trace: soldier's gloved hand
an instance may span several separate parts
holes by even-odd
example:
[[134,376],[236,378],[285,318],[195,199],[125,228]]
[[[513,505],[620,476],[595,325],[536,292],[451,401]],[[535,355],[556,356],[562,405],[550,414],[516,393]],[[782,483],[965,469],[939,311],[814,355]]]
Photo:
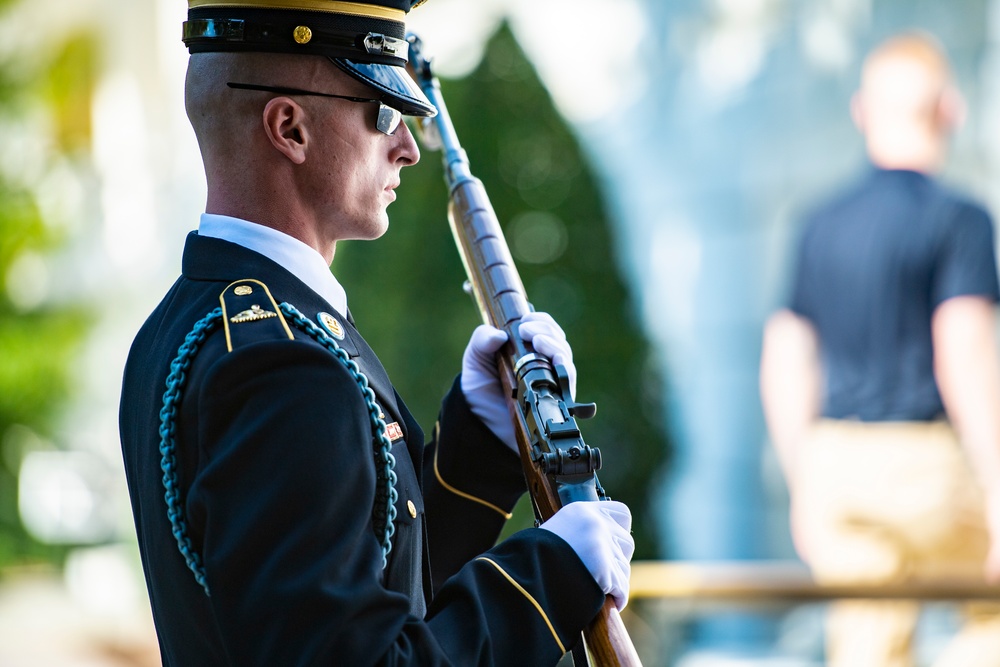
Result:
[[619,501],[578,501],[564,506],[539,527],[556,534],[566,541],[578,555],[603,591],[614,599],[617,608],[620,612],[627,604],[629,592],[630,560],[634,551],[634,541],[630,533],[631,517],[629,508]]
[[[507,340],[507,333],[488,325],[481,325],[474,330],[463,356],[461,380],[461,388],[472,412],[502,441],[516,453],[517,449],[513,425],[498,376],[495,354]],[[570,382],[571,392],[575,395],[576,373],[572,353],[564,332],[549,314],[540,312],[525,314],[520,323],[518,331],[522,339],[530,343],[538,353],[550,359],[554,365],[562,364],[566,367]]]

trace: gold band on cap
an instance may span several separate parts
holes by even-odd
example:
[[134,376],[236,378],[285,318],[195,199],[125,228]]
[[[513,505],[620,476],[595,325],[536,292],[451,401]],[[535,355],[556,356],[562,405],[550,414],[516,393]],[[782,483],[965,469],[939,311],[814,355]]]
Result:
[[338,0],[189,0],[188,5],[190,9],[216,7],[235,7],[314,11],[352,15],[391,20],[401,22],[405,22],[405,11],[398,9],[371,5],[363,3]]

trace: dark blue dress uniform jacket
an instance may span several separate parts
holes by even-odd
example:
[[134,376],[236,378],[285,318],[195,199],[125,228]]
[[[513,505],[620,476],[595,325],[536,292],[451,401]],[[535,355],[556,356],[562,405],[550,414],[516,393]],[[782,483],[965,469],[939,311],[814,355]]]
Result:
[[387,423],[397,422],[403,435],[393,443],[399,494],[393,548],[384,572],[380,542],[371,522],[376,489],[375,450],[367,408],[355,380],[332,354],[295,327],[285,330],[280,318],[229,324],[210,334],[192,363],[176,422],[180,489],[193,548],[203,559],[210,596],[206,594],[184,562],[168,522],[160,465],[159,416],[169,365],[194,323],[220,304],[220,295],[237,280],[252,288],[252,295],[237,298],[274,312],[276,303],[289,302],[315,323],[318,312],[334,312],[329,304],[277,263],[235,244],[191,233],[184,252],[182,275],[137,334],[125,370],[120,418],[123,453],[141,554],[164,664],[169,667],[335,665],[552,665],[573,643],[603,603],[603,595],[569,545],[548,531],[529,528],[493,547],[505,517],[525,488],[517,460],[470,411],[457,384],[445,399],[434,439],[425,447],[422,432],[396,394],[382,366],[355,328],[336,312],[346,334],[341,344],[369,379]]

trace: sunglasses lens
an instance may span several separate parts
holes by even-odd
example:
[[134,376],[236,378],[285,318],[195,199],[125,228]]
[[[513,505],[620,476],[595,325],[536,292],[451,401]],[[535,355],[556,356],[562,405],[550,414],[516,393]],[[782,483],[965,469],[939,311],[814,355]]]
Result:
[[398,127],[402,119],[402,113],[395,109],[380,103],[377,122],[377,129],[381,132],[387,135],[392,135]]

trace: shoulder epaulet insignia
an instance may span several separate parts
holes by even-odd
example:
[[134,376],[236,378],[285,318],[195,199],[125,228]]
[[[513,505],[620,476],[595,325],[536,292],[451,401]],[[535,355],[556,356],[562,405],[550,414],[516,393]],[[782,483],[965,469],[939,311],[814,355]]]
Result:
[[239,313],[229,318],[230,323],[238,323],[255,321],[278,316],[275,312],[263,309],[258,304],[253,304],[250,308]]
[[[220,302],[222,310],[222,321],[226,337],[227,349],[231,352],[243,342],[253,342],[276,338],[293,339],[294,337],[277,303],[264,283],[254,279],[243,279],[231,283],[220,295]],[[266,325],[257,324],[252,327],[235,327],[231,325],[266,322]]]

